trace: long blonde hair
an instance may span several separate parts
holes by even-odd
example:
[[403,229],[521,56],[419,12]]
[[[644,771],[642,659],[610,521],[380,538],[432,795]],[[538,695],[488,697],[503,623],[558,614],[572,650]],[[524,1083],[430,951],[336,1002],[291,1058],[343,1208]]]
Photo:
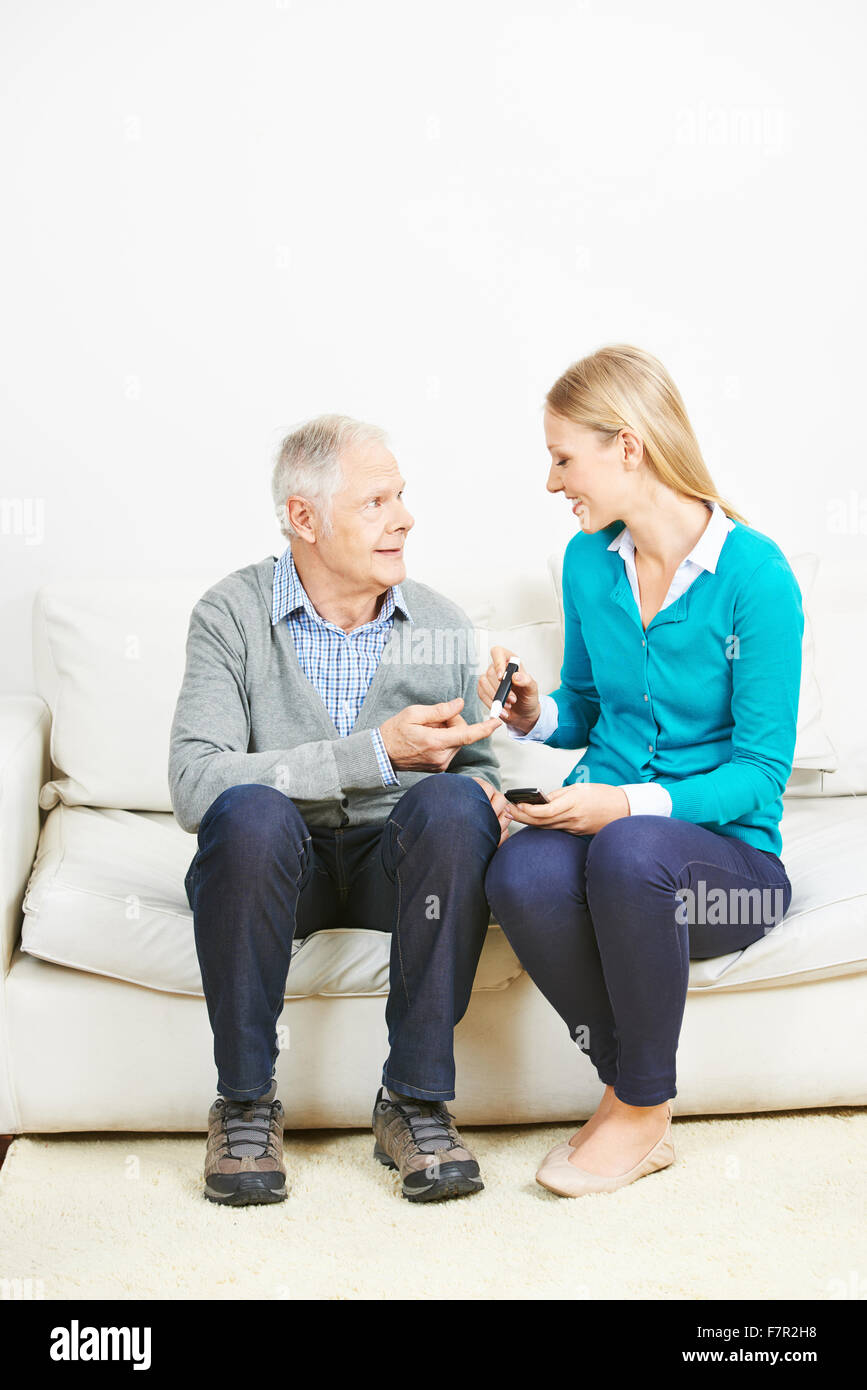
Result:
[[719,495],[708,470],[681,396],[665,367],[650,354],[634,346],[620,344],[604,347],[571,365],[550,388],[545,402],[550,412],[578,424],[597,430],[613,439],[621,429],[628,428],[642,439],[649,470],[660,482],[682,495],[719,504],[726,515],[748,526],[746,519]]

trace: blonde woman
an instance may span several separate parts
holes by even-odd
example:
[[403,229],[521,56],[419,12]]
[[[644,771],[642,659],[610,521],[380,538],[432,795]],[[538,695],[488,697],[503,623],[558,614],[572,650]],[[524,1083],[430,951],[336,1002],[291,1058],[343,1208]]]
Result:
[[[742,949],[774,928],[789,908],[792,888],[780,856],[781,797],[792,767],[800,682],[803,617],[800,590],[781,549],[718,496],[678,391],[663,365],[645,351],[623,345],[604,348],[569,367],[546,395],[545,436],[551,459],[547,490],[563,494],[582,527],[566,549],[563,572],[565,647],[560,688],[542,697],[531,672],[519,670],[502,716],[511,735],[585,751],[562,787],[548,793],[548,804],[514,806],[512,815],[526,828],[507,838],[490,863],[485,886],[493,912],[522,963],[595,1066],[605,1091],[593,1118],[545,1157],[536,1180],[564,1197],[613,1190],[674,1162],[670,1101],[676,1094],[675,1062],[691,957],[713,957]],[[489,707],[510,652],[497,647],[477,689]]]

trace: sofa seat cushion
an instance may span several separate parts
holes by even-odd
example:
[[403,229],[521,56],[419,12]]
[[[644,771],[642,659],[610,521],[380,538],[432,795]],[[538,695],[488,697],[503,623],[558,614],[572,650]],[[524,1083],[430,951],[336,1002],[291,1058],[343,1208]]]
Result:
[[[24,903],[21,949],[51,962],[172,993],[203,995],[201,976],[195,948],[192,913],[187,901],[183,880],[197,847],[196,837],[182,830],[172,814],[64,806],[61,802],[46,817]],[[286,998],[320,995],[387,995],[391,936],[386,932],[348,928],[319,932],[295,944],[286,989]],[[475,989],[503,990],[522,970],[500,929],[490,929],[475,982]]]
[[697,988],[734,989],[760,988],[867,971],[867,823],[867,795],[831,797],[784,796],[784,811],[781,823],[782,859],[792,885],[792,899],[788,913],[780,925],[742,952],[692,963],[689,982]]
[[[46,819],[24,903],[23,950],[52,962],[174,993],[202,995],[192,919],[182,882],[196,848],[196,837],[183,832],[171,814],[59,806]],[[867,962],[867,797],[787,799],[782,823],[783,859],[793,885],[792,903],[784,922],[746,950],[690,963],[690,988],[697,991],[757,988],[865,971]],[[389,933],[344,929],[319,932],[295,946],[285,997],[386,994],[388,990]],[[522,971],[503,933],[492,925],[482,954],[475,989],[504,990]]]

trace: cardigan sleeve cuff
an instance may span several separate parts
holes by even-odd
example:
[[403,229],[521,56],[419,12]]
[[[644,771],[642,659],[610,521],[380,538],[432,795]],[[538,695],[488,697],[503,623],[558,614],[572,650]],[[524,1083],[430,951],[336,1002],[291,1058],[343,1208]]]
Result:
[[334,755],[340,786],[344,792],[356,788],[383,788],[383,777],[374,741],[370,735],[370,731],[360,731],[334,741],[331,745]]
[[523,740],[545,742],[556,730],[559,720],[559,712],[557,704],[550,695],[542,695],[540,699],[541,711],[536,723],[525,735],[521,733],[511,727],[507,722],[505,726],[510,737],[519,741]]
[[643,782],[645,783],[620,785],[626,794],[631,815],[645,814],[670,816],[672,811],[672,799],[665,787],[653,782]]

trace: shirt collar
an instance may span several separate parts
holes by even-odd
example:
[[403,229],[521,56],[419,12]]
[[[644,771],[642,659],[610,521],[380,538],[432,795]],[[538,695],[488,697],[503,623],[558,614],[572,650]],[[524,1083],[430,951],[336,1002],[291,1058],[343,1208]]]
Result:
[[[289,545],[283,553],[275,562],[271,622],[275,625],[294,612],[303,609],[312,620],[320,624],[324,622],[313,606],[300,579]],[[379,613],[372,623],[383,623],[390,620],[396,608],[412,623],[412,619],[400,586],[398,583],[387,590]]]
[[[723,543],[727,534],[736,525],[717,502],[711,503],[704,501],[711,511],[711,518],[705,530],[691,551],[678,568],[688,563],[692,563],[697,567],[715,573]],[[616,550],[634,562],[634,541],[627,525],[606,548],[612,551]]]

